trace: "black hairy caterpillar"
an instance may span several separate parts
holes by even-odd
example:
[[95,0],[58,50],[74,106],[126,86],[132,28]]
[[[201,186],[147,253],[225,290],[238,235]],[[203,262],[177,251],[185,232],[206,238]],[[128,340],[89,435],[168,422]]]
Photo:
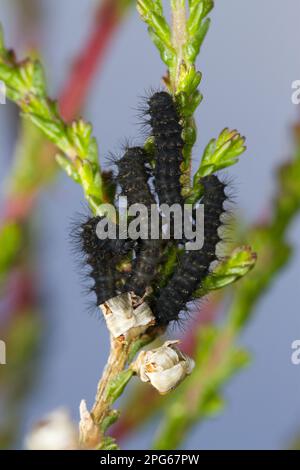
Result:
[[105,257],[106,255],[115,256],[120,256],[125,255],[131,250],[135,249],[137,242],[128,238],[126,239],[118,239],[120,238],[112,239],[109,238],[101,239],[97,236],[97,226],[100,221],[104,219],[104,217],[96,216],[87,219],[81,226],[82,232],[81,231],[82,245],[83,250],[87,254],[92,254],[96,251],[99,252],[98,257]]
[[98,306],[119,293],[118,286],[122,281],[123,274],[116,269],[116,267],[124,255],[133,249],[133,240],[114,240],[110,239],[100,240],[96,233],[97,226],[101,219],[100,217],[91,217],[81,224],[80,229],[79,238],[82,250],[85,256],[85,260],[91,269],[89,275],[92,279],[94,283],[90,290],[95,292]]
[[157,297],[153,302],[152,308],[158,322],[165,325],[174,320],[178,320],[180,312],[185,308],[187,303],[193,298],[193,294],[201,284],[204,279],[209,273],[211,263],[217,260],[216,250],[217,244],[222,240],[217,230],[222,226],[221,217],[226,211],[223,206],[227,198],[225,191],[226,185],[220,181],[217,176],[213,175],[202,178],[201,182],[204,187],[204,194],[201,202],[204,204],[205,217],[204,222],[204,243],[202,249],[198,251],[185,251],[181,257],[180,262],[166,287],[162,288]]
[[148,239],[139,239],[138,246],[135,253],[135,257],[132,263],[131,271],[127,281],[123,287],[122,291],[134,291],[138,296],[143,296],[157,274],[161,253],[161,241],[150,237],[150,228],[149,217],[152,205],[155,205],[155,201],[152,195],[148,184],[149,172],[146,167],[148,161],[148,157],[144,149],[137,147],[127,149],[124,156],[117,163],[119,171],[117,181],[122,190],[122,195],[127,197],[128,206],[136,203],[143,204],[148,210]]
[[136,203],[143,204],[147,207],[150,207],[154,202],[148,185],[149,173],[146,167],[148,160],[148,156],[144,149],[140,147],[127,148],[127,149],[123,157],[116,162],[118,169],[117,183],[119,184],[122,190],[121,196],[122,195],[127,197],[128,205],[131,205]]
[[145,113],[150,115],[149,123],[151,127],[152,136],[154,137],[155,157],[155,166],[154,171],[155,183],[155,187],[160,204],[167,204],[170,206],[176,203],[182,205],[183,201],[181,193],[181,185],[180,181],[181,173],[181,165],[183,161],[183,151],[184,143],[182,137],[182,133],[183,129],[180,123],[180,117],[176,108],[176,105],[171,95],[166,92],[157,92],[152,95],[148,102],[148,109]]
[[161,245],[161,241],[159,240],[146,239],[141,241],[136,257],[132,265],[132,270],[128,281],[125,285],[125,289],[128,291],[132,291],[141,297],[143,297],[147,290],[151,285],[158,273],[158,269],[162,252]]

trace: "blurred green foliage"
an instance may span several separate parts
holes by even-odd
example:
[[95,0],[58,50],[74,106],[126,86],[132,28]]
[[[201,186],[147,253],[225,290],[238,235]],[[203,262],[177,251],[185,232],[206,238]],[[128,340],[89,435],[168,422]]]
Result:
[[0,33],[0,78],[6,85],[8,98],[17,103],[21,110],[24,118],[28,119],[45,134],[48,139],[55,144],[62,153],[57,156],[57,161],[73,180],[81,184],[86,198],[95,213],[97,208],[105,199],[104,189],[99,164],[97,143],[92,134],[92,126],[81,119],[70,124],[66,124],[60,116],[56,102],[47,97],[46,82],[43,69],[39,61],[28,58],[20,62],[16,60],[14,53],[5,48],[2,31]]
[[19,429],[19,421],[24,399],[34,377],[35,371],[35,361],[37,357],[38,346],[41,338],[41,325],[38,312],[26,310],[21,310],[15,313],[13,321],[10,325],[9,329],[2,328],[1,333],[1,339],[5,340],[7,347],[7,355],[9,362],[9,366],[1,367],[0,384],[0,397],[5,405],[1,407],[2,411],[0,419],[0,449],[8,449],[14,441],[18,435]]
[[190,377],[173,393],[164,409],[164,418],[162,424],[159,429],[153,447],[156,449],[175,449],[181,444],[191,426],[203,419],[213,416],[223,410],[224,403],[220,393],[220,387],[242,368],[249,364],[249,354],[245,351],[237,348],[231,343],[232,331],[226,328],[222,329],[212,326],[202,328],[198,335],[197,346],[195,357],[196,367]]
[[3,227],[0,231],[0,242],[1,246],[6,248],[0,251],[0,284],[8,269],[14,264],[14,261],[21,248],[21,241],[22,243],[20,226],[13,222],[9,222],[3,226]]

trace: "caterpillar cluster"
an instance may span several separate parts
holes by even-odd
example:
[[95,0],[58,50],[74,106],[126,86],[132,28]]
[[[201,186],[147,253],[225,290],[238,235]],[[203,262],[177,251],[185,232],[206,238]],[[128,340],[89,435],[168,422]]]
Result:
[[[97,306],[120,293],[132,291],[140,297],[147,295],[148,288],[153,288],[152,294],[147,298],[158,324],[166,325],[179,318],[180,312],[184,310],[205,277],[209,274],[211,263],[217,259],[216,248],[221,239],[218,231],[222,224],[221,217],[224,212],[224,202],[226,201],[225,186],[216,175],[204,177],[200,182],[204,189],[201,202],[204,206],[205,215],[204,234],[204,243],[202,249],[197,251],[183,251],[172,273],[162,288],[159,283],[159,271],[163,263],[163,258],[170,244],[162,240],[162,236],[157,240],[152,238],[133,240],[129,239],[99,240],[95,231],[100,217],[91,217],[82,225],[81,240],[87,263],[90,267],[90,274],[94,284],[92,288],[96,293]],[[183,160],[183,150],[182,127],[176,105],[171,95],[165,92],[157,92],[150,97],[145,114],[151,116],[148,120],[154,145],[154,168],[151,168],[149,156],[142,147],[127,148],[122,158],[116,162],[118,173],[116,180],[121,195],[127,197],[128,205],[139,203],[149,208],[157,202],[150,188],[149,180],[153,177],[153,185],[159,205],[185,204],[181,191],[181,167]],[[126,272],[120,267],[125,259],[131,268]],[[181,241],[175,241],[179,245]]]

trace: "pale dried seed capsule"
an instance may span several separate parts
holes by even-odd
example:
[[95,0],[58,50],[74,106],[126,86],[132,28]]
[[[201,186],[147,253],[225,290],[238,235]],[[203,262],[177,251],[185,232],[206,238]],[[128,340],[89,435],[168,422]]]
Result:
[[193,360],[177,348],[176,345],[180,342],[176,340],[174,341],[167,341],[160,347],[153,350],[145,351],[141,351],[136,360],[132,365],[133,369],[139,376],[143,382],[149,382],[162,394],[166,394],[180,384],[192,371],[195,364]]
[[125,293],[112,298],[108,300],[100,306],[105,318],[107,326],[111,334],[114,339],[122,336],[127,340],[135,336],[139,336],[146,331],[148,327],[155,324],[155,318],[149,306],[138,297],[130,293]]

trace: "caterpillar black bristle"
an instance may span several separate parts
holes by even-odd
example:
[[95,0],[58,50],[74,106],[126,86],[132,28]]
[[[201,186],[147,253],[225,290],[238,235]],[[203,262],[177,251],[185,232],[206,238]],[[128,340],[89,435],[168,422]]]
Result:
[[183,199],[181,193],[181,185],[180,181],[181,173],[181,165],[183,161],[183,151],[184,143],[182,137],[182,127],[180,123],[180,118],[174,100],[170,94],[162,91],[153,94],[148,101],[148,113],[150,117],[149,123],[151,127],[151,131],[154,138],[155,152],[155,166],[154,173],[156,190],[160,204],[166,204],[171,205],[177,203],[183,205]]
[[146,207],[150,207],[153,202],[148,183],[149,175],[146,168],[146,164],[148,160],[148,156],[142,147],[133,147],[127,149],[123,157],[116,162],[118,169],[117,183],[119,184],[122,190],[121,195],[126,196],[128,201],[128,206],[137,203],[144,204]]
[[107,256],[121,256],[126,255],[129,251],[134,249],[137,244],[135,240],[127,239],[111,239],[107,238],[102,240],[97,235],[97,224],[101,221],[101,217],[98,216],[89,218],[86,222],[81,224],[82,233],[81,231],[82,246],[83,250],[87,255],[91,255],[97,252],[99,258]]
[[[151,207],[155,202],[148,185],[149,173],[146,167],[148,160],[148,156],[144,149],[138,147],[128,148],[123,157],[117,163],[119,171],[117,180],[122,190],[121,195],[126,196],[128,205],[136,203],[143,204],[148,210],[150,214]],[[150,234],[148,232],[149,239],[139,239],[136,255],[132,263],[131,273],[123,287],[123,291],[134,291],[138,296],[143,296],[157,274],[159,262],[161,254],[161,244],[160,240],[151,239]],[[147,214],[147,222],[150,231],[149,218]]]
[[82,245],[82,249],[85,254],[86,262],[90,268],[89,274],[93,281],[94,282],[91,288],[95,293],[97,300],[97,305],[99,306],[108,299],[116,295],[115,288],[116,282],[115,275],[115,271],[112,260],[108,255],[108,251],[104,250],[101,241],[97,236],[96,231],[96,227],[99,219],[96,217],[88,219],[85,223],[81,225],[82,230],[81,235]]
[[91,217],[81,224],[81,231],[80,235],[82,251],[85,255],[85,260],[90,268],[89,276],[93,279],[93,284],[90,290],[95,292],[98,306],[119,293],[119,286],[124,280],[124,274],[117,270],[117,266],[121,259],[129,252],[133,250],[136,242],[132,240],[106,239],[104,240],[99,239],[96,232],[97,226],[101,219],[100,217]]
[[225,191],[226,185],[220,181],[217,176],[213,175],[202,178],[201,182],[204,187],[204,194],[201,202],[204,206],[204,243],[202,249],[198,251],[185,251],[181,257],[179,264],[169,282],[159,293],[156,299],[153,300],[152,308],[159,324],[167,325],[172,321],[179,319],[180,312],[186,308],[186,304],[193,299],[194,292],[198,289],[205,278],[209,273],[211,263],[218,259],[216,252],[217,245],[221,240],[219,229],[222,225],[221,216],[225,213],[224,204],[227,198]]

